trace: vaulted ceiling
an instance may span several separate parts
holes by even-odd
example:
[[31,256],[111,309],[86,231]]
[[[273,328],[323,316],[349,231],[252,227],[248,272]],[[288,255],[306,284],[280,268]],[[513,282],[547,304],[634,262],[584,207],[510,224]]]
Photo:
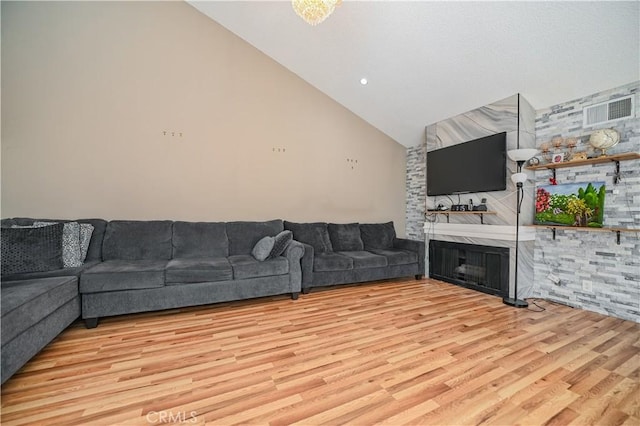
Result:
[[[196,8],[272,58],[404,146],[415,146],[423,140],[425,126],[520,92],[536,110],[632,82],[640,79],[640,2],[606,1],[583,2],[565,1],[534,2],[378,1],[344,1],[327,20],[314,27],[308,24],[295,14],[289,1],[188,1]],[[369,80],[367,86],[360,83],[362,78]]]

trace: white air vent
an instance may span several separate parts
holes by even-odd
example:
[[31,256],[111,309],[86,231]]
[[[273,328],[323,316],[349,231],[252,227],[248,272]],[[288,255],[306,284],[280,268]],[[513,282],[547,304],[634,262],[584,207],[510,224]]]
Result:
[[583,110],[583,127],[598,125],[632,117],[634,113],[634,109],[633,96],[629,96],[620,98],[597,104],[586,107]]

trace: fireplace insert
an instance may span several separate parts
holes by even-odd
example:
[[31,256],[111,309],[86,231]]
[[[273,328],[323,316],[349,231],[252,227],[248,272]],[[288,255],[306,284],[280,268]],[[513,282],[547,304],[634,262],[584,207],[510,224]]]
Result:
[[431,240],[429,244],[429,274],[431,278],[437,279],[486,293],[502,297],[508,297],[509,285],[509,248],[459,243],[435,240]]

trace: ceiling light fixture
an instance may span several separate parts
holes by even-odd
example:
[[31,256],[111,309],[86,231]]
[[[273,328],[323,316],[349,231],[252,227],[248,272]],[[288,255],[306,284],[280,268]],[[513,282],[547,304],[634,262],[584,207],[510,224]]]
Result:
[[341,4],[343,0],[292,0],[292,6],[297,15],[299,16],[312,26],[314,26],[324,21],[327,17],[331,15],[337,6]]
[[363,85],[367,85],[368,84],[368,80],[365,78],[361,78],[360,82],[362,86]]

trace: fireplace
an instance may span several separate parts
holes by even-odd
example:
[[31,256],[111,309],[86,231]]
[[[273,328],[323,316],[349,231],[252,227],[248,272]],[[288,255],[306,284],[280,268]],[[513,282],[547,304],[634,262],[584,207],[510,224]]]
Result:
[[479,245],[435,240],[429,240],[429,273],[430,277],[486,293],[502,297],[509,297],[509,248]]

